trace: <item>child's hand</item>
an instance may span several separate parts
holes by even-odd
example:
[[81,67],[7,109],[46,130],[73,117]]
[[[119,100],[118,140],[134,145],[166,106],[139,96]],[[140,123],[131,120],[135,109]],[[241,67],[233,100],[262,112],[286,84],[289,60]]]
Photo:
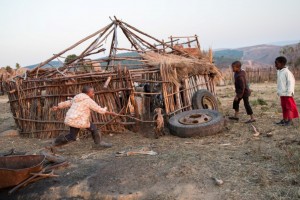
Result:
[[118,114],[114,112],[106,112],[105,114],[114,116],[118,116]]
[[54,106],[50,109],[53,111],[57,111],[58,110],[58,106]]
[[236,96],[235,95],[234,101],[238,101],[238,97]]

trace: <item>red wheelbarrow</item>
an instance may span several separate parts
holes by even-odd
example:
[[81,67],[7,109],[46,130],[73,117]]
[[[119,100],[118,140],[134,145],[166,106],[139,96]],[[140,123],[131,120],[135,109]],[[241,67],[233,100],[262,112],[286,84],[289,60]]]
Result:
[[37,173],[41,171],[43,167],[43,163],[45,159],[45,155],[16,155],[18,156],[14,156],[0,157],[0,189],[15,186],[32,176],[31,173]]

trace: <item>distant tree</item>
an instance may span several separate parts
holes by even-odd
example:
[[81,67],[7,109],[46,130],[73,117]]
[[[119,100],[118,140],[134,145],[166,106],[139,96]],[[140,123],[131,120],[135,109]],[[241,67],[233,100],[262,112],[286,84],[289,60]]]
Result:
[[5,68],[8,73],[12,73],[13,71],[13,70],[10,66],[6,66]]
[[16,63],[16,64],[15,68],[18,69],[22,68],[21,67],[19,63]]
[[64,60],[65,64],[70,62],[76,59],[77,57],[77,55],[73,54],[69,55],[68,55],[65,60],[65,62]]
[[291,65],[289,66],[300,68],[300,41],[298,44],[291,46],[287,46],[282,48],[280,52],[280,54],[286,57],[288,61],[288,65]]

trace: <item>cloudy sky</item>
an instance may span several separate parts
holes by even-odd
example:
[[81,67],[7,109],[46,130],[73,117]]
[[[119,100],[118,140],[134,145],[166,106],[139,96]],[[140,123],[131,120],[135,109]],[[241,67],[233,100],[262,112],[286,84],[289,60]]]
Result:
[[93,0],[0,0],[0,67],[10,65],[14,67],[17,62],[24,66],[41,62],[71,45],[86,36],[96,31],[110,22],[109,16],[115,16],[161,40],[171,35],[199,35],[201,46],[205,49],[211,47],[215,49],[220,48],[233,48],[281,41],[300,40],[300,28],[299,24],[300,16],[300,0],[294,0],[178,0]]

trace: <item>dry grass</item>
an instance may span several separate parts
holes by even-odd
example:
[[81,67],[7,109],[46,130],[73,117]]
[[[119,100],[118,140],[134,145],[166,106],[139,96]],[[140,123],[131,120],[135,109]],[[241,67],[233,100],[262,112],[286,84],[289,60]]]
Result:
[[[173,54],[160,54],[152,52],[148,52],[140,55],[146,60],[149,65],[154,66],[158,66],[163,65],[166,71],[166,74],[168,74],[173,82],[180,82],[180,80],[186,76],[201,74],[215,74],[217,79],[221,78],[221,74],[218,68],[209,61],[209,57],[205,56],[199,59],[193,58],[189,58]],[[174,74],[174,68],[176,68],[178,77]]]
[[[266,84],[256,84],[252,85],[253,92],[250,98],[252,100],[254,113],[258,120],[254,124],[263,135],[258,138],[242,137],[246,133],[251,133],[251,128],[240,123],[229,124],[231,134],[238,134],[241,138],[241,143],[238,144],[241,151],[245,151],[245,148],[248,148],[244,156],[243,160],[250,159],[251,162],[246,162],[242,164],[242,169],[238,169],[236,165],[230,170],[235,172],[234,178],[241,177],[243,181],[239,182],[239,190],[244,192],[248,191],[246,196],[240,196],[241,199],[262,199],[297,199],[300,183],[300,153],[299,120],[294,120],[294,126],[290,127],[281,127],[274,125],[274,122],[279,121],[282,116],[279,99],[276,95],[276,85],[272,83]],[[234,91],[232,86],[228,86],[219,91],[223,103],[223,107],[230,108],[231,100],[234,96]],[[299,102],[299,91],[300,84],[298,81],[296,88],[296,101]],[[246,116],[242,104],[241,104],[243,115],[241,120],[246,120]],[[229,115],[234,112],[229,109],[225,109],[225,115]],[[273,137],[267,137],[266,133],[272,133]],[[231,198],[236,199],[235,194]]]
[[[253,107],[257,121],[254,125],[262,135],[253,138],[253,130],[250,125],[246,125],[242,122],[248,119],[243,108],[241,108],[241,121],[237,123],[228,121],[226,127],[222,133],[214,136],[194,138],[180,138],[168,135],[157,140],[153,139],[153,127],[144,127],[140,133],[127,133],[109,136],[105,136],[106,140],[113,141],[114,148],[102,151],[93,150],[91,138],[78,141],[64,147],[65,151],[61,154],[73,163],[71,167],[57,173],[61,174],[61,177],[40,182],[22,190],[19,194],[19,198],[26,197],[48,197],[59,193],[61,198],[69,198],[74,197],[71,192],[76,188],[80,191],[76,198],[84,197],[95,198],[102,197],[120,199],[121,195],[125,199],[221,199],[239,200],[260,199],[287,200],[298,199],[300,183],[300,147],[299,124],[296,120],[294,127],[279,127],[272,123],[281,119],[279,100],[275,92],[275,84],[252,84],[253,93],[250,99],[262,99],[269,105],[262,105],[268,109],[263,111],[261,104]],[[35,139],[15,138],[8,138],[5,142],[1,139],[0,144],[3,150],[15,147],[19,150],[35,151],[43,147],[48,141]],[[233,114],[232,103],[234,92],[232,86],[218,88],[219,97],[224,115],[229,115]],[[113,153],[123,150],[138,149],[147,146],[160,154],[156,156],[140,156],[116,158]],[[212,176],[224,181],[223,186],[216,186],[212,180]],[[296,101],[300,101],[300,82],[297,82]],[[88,186],[80,187],[83,182],[88,181]],[[266,133],[272,133],[272,137],[267,137]]]

